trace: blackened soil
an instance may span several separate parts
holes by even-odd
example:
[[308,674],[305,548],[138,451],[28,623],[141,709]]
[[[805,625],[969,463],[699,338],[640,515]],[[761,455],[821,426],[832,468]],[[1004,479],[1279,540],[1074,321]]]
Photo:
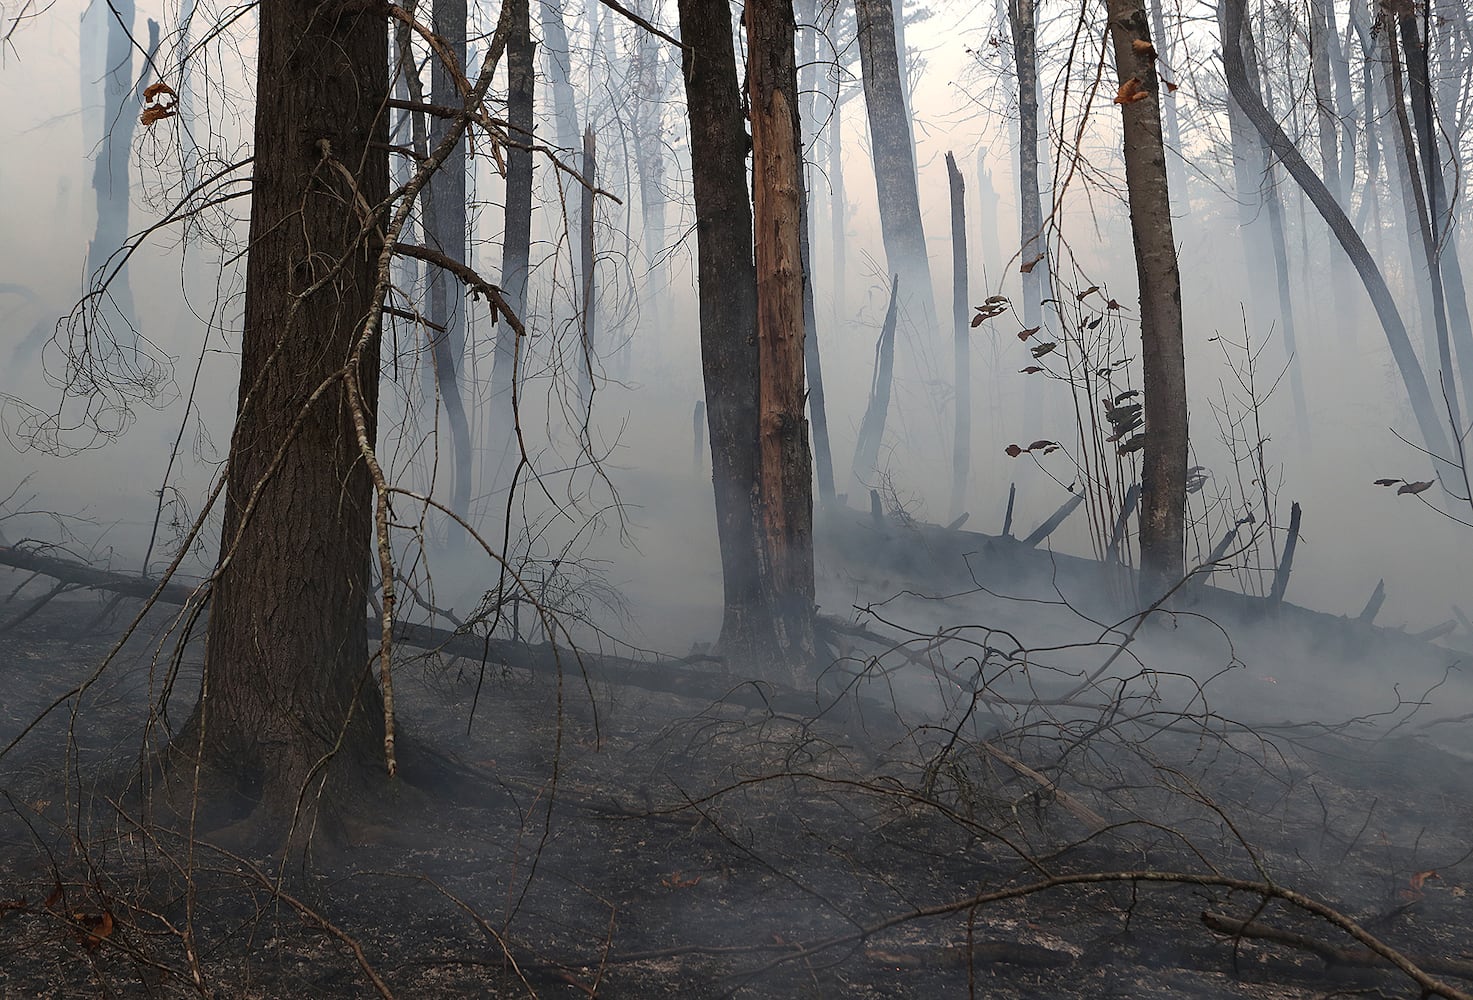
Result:
[[[402,727],[455,762],[445,786],[419,789],[350,830],[350,842],[287,872],[164,827],[123,793],[132,769],[186,714],[196,683],[186,664],[174,679],[160,615],[78,697],[62,697],[92,676],[116,640],[116,622],[104,634],[78,635],[99,604],[57,601],[0,639],[0,742],[42,719],[0,763],[0,996],[9,997],[678,997],[1226,997],[1420,996],[1405,975],[1328,961],[1301,948],[1215,934],[1202,924],[1204,910],[1234,915],[1346,949],[1358,946],[1342,932],[1281,902],[1211,886],[1123,881],[1049,889],[967,906],[967,899],[1077,873],[1157,870],[1273,881],[1325,901],[1417,960],[1454,959],[1473,950],[1467,895],[1471,767],[1408,730],[1392,739],[1363,739],[1354,732],[1257,731],[1200,720],[1169,728],[1040,712],[984,746],[973,729],[919,728],[891,714],[810,720],[615,686],[588,687],[573,669],[560,678],[461,659],[408,657],[397,668]],[[167,717],[150,709],[172,682],[177,692]]]

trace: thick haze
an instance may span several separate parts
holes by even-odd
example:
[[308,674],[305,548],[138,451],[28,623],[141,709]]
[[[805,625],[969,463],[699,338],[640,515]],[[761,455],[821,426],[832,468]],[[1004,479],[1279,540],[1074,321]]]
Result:
[[[126,269],[142,335],[173,367],[154,404],[128,401],[136,422],[109,444],[58,457],[34,446],[37,412],[57,412],[66,336],[51,330],[85,288],[96,216],[92,183],[102,112],[83,105],[81,4],[63,0],[14,30],[0,64],[0,232],[0,423],[0,497],[31,476],[22,492],[34,509],[87,514],[70,529],[132,571],[148,546],[156,498],[184,424],[153,569],[168,546],[170,516],[193,517],[228,446],[235,393],[246,199],[207,209],[201,232],[175,225],[155,233]],[[1309,430],[1296,434],[1287,382],[1261,408],[1281,524],[1296,500],[1305,518],[1288,599],[1337,614],[1357,614],[1380,577],[1388,582],[1381,622],[1420,631],[1450,617],[1449,602],[1467,603],[1473,531],[1453,525],[1415,499],[1371,484],[1377,478],[1429,479],[1430,464],[1392,431],[1414,438],[1416,429],[1380,329],[1357,281],[1343,297],[1332,292],[1327,261],[1340,251],[1285,181],[1290,251]],[[714,638],[719,622],[719,577],[708,473],[692,470],[692,406],[701,397],[687,157],[678,78],[666,115],[672,301],[640,301],[647,265],[638,242],[639,198],[618,163],[626,137],[607,116],[599,122],[604,185],[624,201],[600,208],[601,328],[632,338],[630,365],[608,358],[609,383],[596,396],[592,443],[630,512],[626,545],[610,512],[589,532],[547,515],[547,499],[529,490],[529,517],[547,527],[545,555],[569,541],[602,560],[602,575],[623,588],[639,621],[633,640],[673,645]],[[882,454],[899,497],[923,520],[948,521],[951,267],[945,153],[954,150],[967,182],[972,304],[991,294],[1019,295],[1012,141],[1009,60],[993,7],[949,5],[907,31],[913,60],[924,60],[913,97],[923,213],[943,331],[918,331],[913,308],[902,322],[892,411]],[[1188,191],[1176,190],[1195,462],[1211,470],[1208,492],[1240,487],[1222,447],[1212,404],[1240,396],[1219,335],[1242,341],[1244,308],[1274,295],[1244,275],[1214,39],[1193,29],[1176,44],[1177,107],[1195,123],[1187,141]],[[1066,7],[1048,3],[1041,15],[1051,172],[1071,178],[1060,204],[1066,253],[1054,253],[1062,301],[1095,284],[1124,306],[1125,355],[1136,356],[1134,263],[1124,209],[1111,66],[1094,92],[1097,41],[1081,38],[1066,102],[1056,85],[1071,41]],[[973,450],[968,529],[998,533],[1010,481],[1020,487],[1016,531],[1027,532],[1067,497],[1075,415],[1068,393],[1054,383],[1037,403],[1024,403],[1031,357],[1011,313],[973,330]],[[851,211],[842,301],[835,301],[826,148],[817,150],[814,278],[837,481],[845,491],[887,286],[861,95],[842,105],[844,186]],[[156,222],[187,183],[249,154],[250,12],[195,52],[179,118],[136,129],[128,162],[132,231]],[[570,391],[536,370],[560,342],[547,321],[555,266],[566,281],[567,237],[556,239],[550,171],[538,160],[531,319],[543,342],[525,396],[528,443],[557,501],[586,492],[585,516],[614,499],[590,472],[558,473],[575,455]],[[385,390],[380,447],[402,482],[429,482],[423,360],[400,344],[401,391]],[[475,166],[474,261],[493,278],[500,270],[501,184],[483,157]],[[179,9],[141,6],[133,30],[142,41],[148,16],[165,26],[155,78],[180,87]],[[472,602],[490,563],[445,560],[445,599]],[[483,424],[491,365],[491,325],[472,311],[473,371]],[[1277,331],[1250,325],[1262,385],[1274,384],[1286,356]],[[993,260],[978,220],[979,154],[1000,197]],[[565,12],[574,50],[574,85],[587,65],[587,21],[579,7]],[[1003,448],[1040,439],[1061,440],[1066,449],[1042,460],[1049,475]],[[1089,553],[1082,513],[1053,539],[1059,549]],[[477,511],[494,539],[491,471],[481,470]],[[199,7],[193,18],[192,41],[237,10]],[[0,525],[10,540],[50,530],[45,520]],[[1091,121],[1077,139],[1083,162],[1070,167],[1083,100],[1092,99]],[[1187,2],[1179,16],[1212,24],[1213,8]],[[539,91],[539,120],[552,135],[549,95]],[[447,494],[448,436],[435,489]],[[625,46],[626,26],[608,20],[603,31]],[[212,559],[216,537],[208,531],[199,558]],[[1404,237],[1387,231],[1385,247],[1406,246]],[[79,426],[66,442],[88,441]]]

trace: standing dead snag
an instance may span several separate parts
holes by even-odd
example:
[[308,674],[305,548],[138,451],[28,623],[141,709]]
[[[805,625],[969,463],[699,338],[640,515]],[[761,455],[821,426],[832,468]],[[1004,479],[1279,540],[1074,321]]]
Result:
[[1145,600],[1151,601],[1182,578],[1184,567],[1187,442],[1187,412],[1180,277],[1174,241],[1160,111],[1160,86],[1146,12],[1139,0],[1108,0],[1108,11],[1120,84],[1116,103],[1122,107],[1124,157],[1131,224],[1140,291],[1145,422],[1140,542]]
[[777,647],[772,652],[794,669],[811,661],[814,650],[813,625],[815,591],[812,540],[812,480],[804,388],[803,275],[800,246],[802,184],[794,42],[796,30],[791,0],[758,0],[748,5],[745,17],[749,51],[748,79],[753,155],[753,190],[759,370],[759,461],[757,487],[760,557],[767,614],[772,617]]

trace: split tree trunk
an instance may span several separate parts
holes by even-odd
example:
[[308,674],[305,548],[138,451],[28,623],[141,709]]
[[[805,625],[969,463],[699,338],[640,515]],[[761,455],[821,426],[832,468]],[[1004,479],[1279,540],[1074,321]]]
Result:
[[[373,498],[340,374],[373,302],[377,248],[370,249],[375,227],[355,206],[381,204],[388,196],[386,24],[379,13],[349,12],[329,1],[261,0],[253,183],[238,414],[228,463],[221,557],[211,601],[204,679],[199,701],[175,746],[185,753],[199,751],[208,770],[226,777],[237,793],[256,803],[263,834],[291,819],[300,801],[299,831],[311,829],[319,804],[347,802],[370,773],[384,733],[379,690],[370,676],[366,633]],[[370,441],[375,434],[379,355],[376,340],[363,351],[359,381]]]
[[776,642],[771,667],[798,678],[813,661],[815,601],[812,524],[812,477],[804,387],[803,275],[800,236],[802,225],[802,158],[794,43],[795,27],[791,0],[750,0],[746,12],[749,112],[752,129],[754,246],[755,250],[759,363],[759,458],[757,492],[763,591]]
[[1140,290],[1145,431],[1140,541],[1144,599],[1155,600],[1184,575],[1186,485],[1188,428],[1180,279],[1172,228],[1171,210],[1160,114],[1161,89],[1146,14],[1139,0],[1109,0],[1108,7],[1117,68],[1122,84],[1133,80],[1145,96],[1122,103],[1124,156],[1132,232]]

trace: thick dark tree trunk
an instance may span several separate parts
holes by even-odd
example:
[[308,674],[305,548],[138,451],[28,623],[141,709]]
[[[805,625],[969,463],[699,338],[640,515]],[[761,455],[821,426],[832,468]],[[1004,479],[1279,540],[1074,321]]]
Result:
[[[363,218],[357,206],[380,204],[388,194],[386,25],[382,15],[326,2],[261,1],[254,170],[238,417],[228,463],[221,560],[211,599],[204,681],[198,703],[175,747],[187,754],[198,748],[206,766],[259,808],[263,835],[296,816],[298,832],[311,831],[319,804],[346,801],[369,776],[384,733],[380,695],[370,673],[365,628],[373,506],[371,483],[348,410],[341,372],[373,302],[377,252],[374,220]],[[377,342],[364,349],[359,379],[370,441],[375,433],[378,365]]]
[[899,275],[906,290],[921,306],[925,328],[934,328],[936,317],[927,251],[920,210],[909,118],[906,111],[895,40],[894,12],[890,0],[855,0],[859,48],[882,231],[890,273]]
[[1258,96],[1249,80],[1241,46],[1244,0],[1223,0],[1224,24],[1223,46],[1226,77],[1230,92],[1270,148],[1323,217],[1355,267],[1376,310],[1406,390],[1425,447],[1435,455],[1448,455],[1441,419],[1397,306],[1380,270],[1348,218]]
[[1156,69],[1146,13],[1139,0],[1109,0],[1108,7],[1117,69],[1122,85],[1132,80],[1142,96],[1122,102],[1124,154],[1131,223],[1140,291],[1145,432],[1140,523],[1141,564],[1146,598],[1153,601],[1182,578],[1184,571],[1188,430],[1180,279],[1173,235],[1165,153],[1161,131],[1160,102],[1164,97]]
[[[507,171],[505,217],[501,274],[501,287],[507,303],[525,324],[529,272],[534,162],[531,150],[512,147],[506,153]],[[517,335],[510,323],[502,322],[497,326],[491,397],[491,433],[495,448],[490,457],[494,471],[493,488],[504,487],[517,458],[514,453],[516,444],[514,380],[519,359]],[[530,13],[528,0],[509,0],[511,31],[507,46],[508,86],[508,120],[512,141],[529,146],[534,143],[535,47],[530,31]]]
[[947,152],[946,159],[949,181],[953,254],[953,319],[954,329],[953,374],[955,415],[953,449],[951,505],[950,516],[953,521],[965,512],[966,493],[970,472],[971,399],[968,282],[968,268],[965,215],[965,185],[952,152]]
[[763,594],[776,641],[769,660],[771,667],[796,680],[815,659],[814,633],[815,597],[812,524],[812,470],[805,407],[802,233],[802,157],[794,41],[796,32],[791,0],[750,0],[745,15],[748,44],[748,90],[753,152],[753,205],[759,363],[759,458],[757,492]]
[[[434,266],[429,270],[428,297],[431,342],[437,388],[444,405],[453,448],[453,491],[450,509],[463,518],[468,514],[471,489],[472,443],[460,376],[466,352],[466,304],[458,277]],[[429,184],[422,204],[425,208],[427,244],[461,265],[467,261],[466,192],[466,145],[462,142],[449,152]],[[444,107],[460,107],[464,101],[458,80],[463,80],[466,63],[466,0],[433,0],[434,29],[455,66],[447,66],[439,51],[431,57],[431,98]],[[429,144],[434,148],[448,132],[449,120],[437,115],[430,121]]]
[[756,290],[751,209],[746,170],[748,139],[735,59],[730,8],[725,0],[679,0],[683,68],[689,120],[693,190],[696,207],[697,269],[700,303],[700,332],[717,526],[724,586],[724,613],[719,646],[739,655],[751,649],[762,610],[754,489],[757,478],[758,348],[756,338]]

